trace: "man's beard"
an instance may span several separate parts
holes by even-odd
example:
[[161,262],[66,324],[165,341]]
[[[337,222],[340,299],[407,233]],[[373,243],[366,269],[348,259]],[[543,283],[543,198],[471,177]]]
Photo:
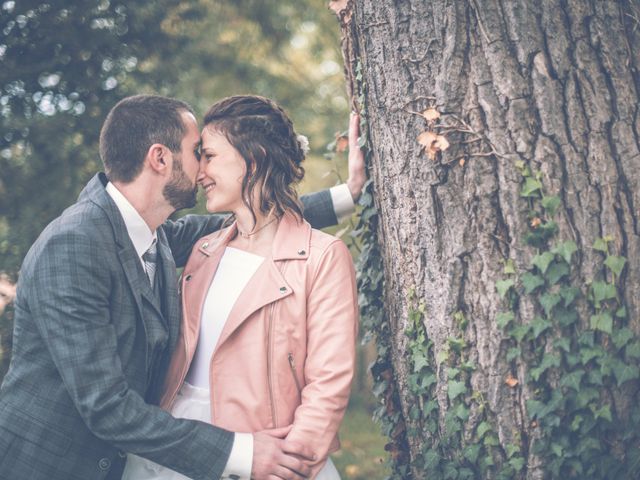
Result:
[[163,196],[171,205],[176,210],[195,207],[197,199],[197,186],[193,185],[182,169],[181,158],[175,158],[172,174],[170,179],[163,189]]

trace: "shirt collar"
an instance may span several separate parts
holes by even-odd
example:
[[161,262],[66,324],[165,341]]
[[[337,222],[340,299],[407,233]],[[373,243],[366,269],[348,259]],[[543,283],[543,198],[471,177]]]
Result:
[[141,216],[124,195],[110,182],[105,187],[107,193],[111,196],[122,216],[129,236],[132,242],[137,254],[140,258],[156,240],[157,236],[155,231],[152,232],[149,227]]

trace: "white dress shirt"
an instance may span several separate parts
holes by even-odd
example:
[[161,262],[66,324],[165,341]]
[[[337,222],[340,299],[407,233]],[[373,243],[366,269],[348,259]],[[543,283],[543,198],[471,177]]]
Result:
[[355,205],[349,189],[346,184],[341,184],[330,188],[330,193],[335,213],[339,223],[341,223],[350,217],[355,210]]

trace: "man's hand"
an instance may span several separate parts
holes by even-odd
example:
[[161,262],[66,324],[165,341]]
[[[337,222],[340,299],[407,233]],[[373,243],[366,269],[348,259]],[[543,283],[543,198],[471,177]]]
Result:
[[311,469],[304,461],[315,461],[315,456],[310,448],[289,442],[283,439],[289,433],[291,426],[279,429],[265,430],[253,434],[254,444],[251,478],[255,480],[274,480],[278,479],[293,480],[301,480],[306,478],[311,474]]
[[358,114],[352,112],[350,117],[348,138],[349,142],[348,169],[348,178],[346,183],[354,201],[357,201],[362,191],[363,186],[366,181],[365,164],[364,155],[361,149],[358,145],[359,129],[359,123],[360,119]]

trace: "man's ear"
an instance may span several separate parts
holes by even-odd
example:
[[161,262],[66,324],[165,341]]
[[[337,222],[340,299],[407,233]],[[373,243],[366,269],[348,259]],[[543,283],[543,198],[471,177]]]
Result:
[[171,168],[172,155],[169,149],[164,145],[156,143],[150,146],[146,156],[145,161],[153,171],[159,174],[166,174]]

